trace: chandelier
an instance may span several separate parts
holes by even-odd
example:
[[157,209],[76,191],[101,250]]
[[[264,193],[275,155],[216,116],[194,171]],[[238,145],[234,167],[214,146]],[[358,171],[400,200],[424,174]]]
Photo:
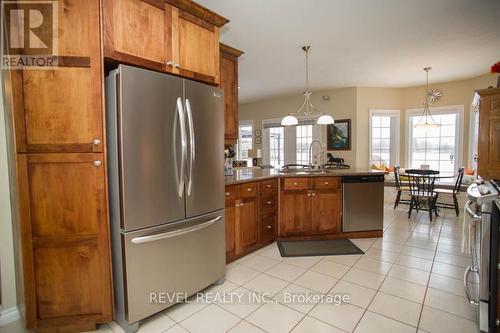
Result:
[[413,126],[416,128],[431,128],[441,126],[433,118],[431,114],[430,109],[431,105],[440,100],[443,95],[442,91],[439,89],[429,89],[429,72],[433,67],[425,67],[423,71],[426,71],[426,95],[423,103],[424,107],[424,110],[418,122]]
[[296,113],[285,116],[281,121],[281,125],[286,126],[291,126],[298,125],[299,122],[297,116],[313,117],[317,114],[321,116],[317,119],[317,124],[322,125],[334,124],[334,120],[332,116],[320,113],[313,105],[310,99],[312,93],[309,89],[309,66],[308,64],[309,60],[308,56],[310,48],[310,46],[303,46],[302,49],[305,53],[306,63],[305,71],[306,77],[306,89],[303,94],[304,96],[304,101],[302,105]]

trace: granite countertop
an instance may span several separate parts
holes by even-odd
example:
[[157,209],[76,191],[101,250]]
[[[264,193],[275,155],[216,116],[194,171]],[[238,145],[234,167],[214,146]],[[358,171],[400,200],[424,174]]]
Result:
[[384,171],[373,171],[366,168],[335,169],[330,169],[323,172],[303,172],[305,171],[287,172],[283,173],[276,169],[245,168],[241,169],[234,169],[234,173],[233,176],[225,176],[225,184],[228,185],[237,184],[268,179],[274,178],[293,177],[317,177],[340,176],[365,175],[388,174]]

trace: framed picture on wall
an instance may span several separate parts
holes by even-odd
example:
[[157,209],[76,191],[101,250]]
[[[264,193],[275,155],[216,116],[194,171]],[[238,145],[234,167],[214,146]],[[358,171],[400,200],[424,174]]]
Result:
[[351,150],[351,119],[342,119],[340,120],[335,120],[335,124],[327,125],[327,150]]

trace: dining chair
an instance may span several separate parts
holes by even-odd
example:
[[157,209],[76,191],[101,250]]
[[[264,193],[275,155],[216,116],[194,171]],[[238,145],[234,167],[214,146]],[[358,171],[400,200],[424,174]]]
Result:
[[[464,172],[464,167],[461,167],[458,171],[453,189],[438,187],[434,189],[434,193],[436,193],[436,208],[454,208],[458,218],[460,210],[458,203],[457,194],[459,193],[463,178]],[[453,200],[453,204],[446,202],[439,202],[438,199],[439,195],[445,195],[452,196]]]
[[430,173],[425,174],[408,174],[410,191],[409,189],[410,198],[408,218],[410,218],[413,209],[420,210],[424,210],[429,212],[430,221],[432,221],[433,212],[437,214],[437,210],[435,206],[436,202],[437,195],[434,191],[435,182],[437,175]]
[[403,184],[403,181],[407,181],[409,179],[405,176],[401,176],[400,171],[400,166],[398,165],[399,166],[395,166],[394,171],[395,182],[397,193],[394,205],[394,210],[398,207],[400,203],[403,204],[409,204],[409,200],[403,199],[402,201],[401,197],[402,193],[409,193],[409,186]]

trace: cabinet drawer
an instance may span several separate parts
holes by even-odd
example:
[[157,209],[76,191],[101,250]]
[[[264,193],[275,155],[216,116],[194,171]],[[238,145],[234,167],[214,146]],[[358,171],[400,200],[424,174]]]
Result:
[[304,190],[309,189],[310,185],[310,179],[305,177],[303,178],[285,178],[283,182],[284,187],[283,185],[284,190]]
[[268,180],[262,181],[260,183],[260,189],[262,194],[267,193],[275,193],[278,187],[278,183],[277,179],[270,179],[272,180]]
[[278,198],[277,193],[271,193],[265,194],[261,193],[260,202],[260,215],[262,216],[268,214],[273,213],[277,211],[278,202]]
[[240,199],[245,198],[249,198],[258,196],[257,195],[257,185],[256,181],[251,183],[247,183],[238,185],[238,196]]
[[261,244],[265,244],[271,242],[275,239],[276,221],[276,214],[269,214],[267,215],[262,217],[260,221],[259,236],[259,243]]
[[236,200],[237,194],[237,186],[226,186],[225,189],[225,197],[226,207],[229,203],[230,206]]
[[314,188],[317,189],[336,189],[341,187],[341,181],[340,177],[317,177],[319,178],[314,178]]

